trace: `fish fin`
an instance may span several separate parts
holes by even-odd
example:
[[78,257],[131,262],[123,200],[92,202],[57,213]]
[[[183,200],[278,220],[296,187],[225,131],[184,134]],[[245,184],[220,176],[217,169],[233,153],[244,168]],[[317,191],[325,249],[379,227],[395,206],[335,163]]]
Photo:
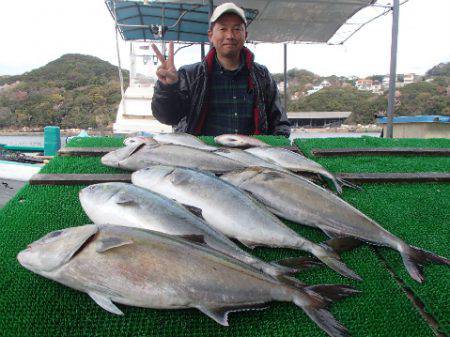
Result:
[[185,204],[182,204],[187,210],[196,216],[200,218],[204,219],[202,212],[202,209],[197,207]]
[[257,303],[248,303],[246,304],[232,306],[214,307],[207,307],[202,305],[195,307],[200,311],[214,320],[218,323],[224,326],[229,326],[228,319],[228,314],[231,312],[247,311],[254,310],[263,310],[269,307],[265,304]]
[[425,279],[422,271],[422,265],[426,262],[432,262],[445,265],[450,266],[450,260],[428,251],[412,246],[405,245],[405,248],[400,252],[405,266],[410,276],[415,280],[421,284]]
[[203,235],[199,235],[192,234],[188,235],[178,235],[178,237],[196,244],[200,244],[205,245],[206,243],[205,239]]
[[101,253],[103,253],[111,249],[119,247],[126,245],[132,244],[134,243],[130,240],[124,240],[118,237],[110,237],[102,238],[96,242],[96,252]]
[[306,287],[306,289],[314,292],[320,295],[327,300],[331,302],[337,301],[350,296],[361,293],[361,291],[353,287],[345,285],[325,284],[315,285]]
[[362,191],[363,189],[362,187],[347,180],[337,177],[336,179],[338,183],[339,183],[341,187],[349,187],[358,190]]
[[135,197],[128,193],[123,193],[119,192],[115,197],[114,201],[115,201],[116,204],[127,206],[125,205],[132,206],[137,204]]
[[[330,303],[330,301],[324,298],[317,293],[304,289],[302,296],[298,295],[294,295],[293,302],[298,306],[323,330],[330,336],[335,337],[350,337],[349,333],[345,326],[342,325],[327,309],[327,307]],[[305,302],[303,298],[306,294],[309,298],[309,300],[307,305],[304,304]]]
[[105,295],[94,292],[88,292],[88,294],[95,302],[97,304],[105,310],[111,313],[118,315],[124,315],[122,311],[107,297]]
[[184,172],[183,171],[175,170],[170,176],[170,182],[174,185],[176,186],[181,185],[186,185],[190,180],[190,176]]
[[278,179],[282,179],[285,177],[282,174],[282,173],[274,171],[270,171],[264,174],[263,182],[264,181],[270,181]]
[[238,241],[246,247],[250,249],[253,249],[260,245],[259,243],[245,240],[238,239]]
[[364,243],[363,242],[355,238],[351,237],[335,237],[323,243],[332,248],[337,254],[341,254],[341,253],[346,251],[350,251],[362,245]]
[[313,267],[318,266],[323,266],[323,263],[313,258],[309,257],[299,257],[297,258],[290,258],[279,260],[272,262],[272,264],[275,263],[282,266],[292,268],[298,272],[299,271],[306,270]]
[[336,254],[329,246],[322,244],[320,246],[325,250],[320,254],[316,255],[317,258],[329,267],[335,271],[346,277],[356,280],[361,281],[362,279],[360,276],[348,267],[345,264],[340,258],[338,254]]

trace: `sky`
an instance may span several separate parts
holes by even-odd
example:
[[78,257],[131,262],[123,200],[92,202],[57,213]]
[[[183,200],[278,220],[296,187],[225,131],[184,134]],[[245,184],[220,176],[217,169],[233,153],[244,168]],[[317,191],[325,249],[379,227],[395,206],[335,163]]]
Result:
[[[16,75],[40,67],[68,53],[76,53],[92,55],[117,65],[117,59],[114,23],[103,0],[38,0],[4,1],[0,2],[0,75]],[[363,28],[342,46],[335,46],[312,44],[289,44],[288,49],[288,69],[294,68],[307,69],[322,76],[336,75],[364,77],[375,74],[389,74],[392,15],[387,15],[380,18]],[[401,7],[400,14],[397,72],[422,74],[437,64],[450,61],[450,0],[410,0]],[[272,73],[283,71],[283,44],[259,44],[248,46],[256,54],[256,61],[267,66]],[[176,66],[197,62],[201,59],[198,45],[181,50],[175,57]],[[128,54],[129,48],[125,42],[119,41],[123,67],[128,68]],[[356,22],[363,22],[374,15],[374,11],[361,13],[349,21]]]

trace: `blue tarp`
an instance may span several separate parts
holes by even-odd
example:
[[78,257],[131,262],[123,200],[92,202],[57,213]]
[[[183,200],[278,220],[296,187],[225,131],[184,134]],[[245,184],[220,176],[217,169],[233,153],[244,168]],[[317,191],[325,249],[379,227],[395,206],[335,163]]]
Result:
[[[421,115],[417,116],[402,116],[394,117],[393,119],[393,123],[450,123],[450,116],[430,115]],[[378,123],[381,124],[387,124],[387,117],[380,117],[382,118],[378,118]]]
[[[158,2],[149,2],[145,4],[141,1],[121,1],[107,0],[106,4],[112,16],[117,18],[121,35],[124,40],[162,40],[159,29],[160,25],[168,28],[164,35],[164,40],[169,41],[196,42],[208,42],[207,34],[209,18],[209,5],[181,4]],[[258,13],[256,10],[245,10],[248,22],[252,21]],[[139,27],[122,26],[124,25],[141,26]]]

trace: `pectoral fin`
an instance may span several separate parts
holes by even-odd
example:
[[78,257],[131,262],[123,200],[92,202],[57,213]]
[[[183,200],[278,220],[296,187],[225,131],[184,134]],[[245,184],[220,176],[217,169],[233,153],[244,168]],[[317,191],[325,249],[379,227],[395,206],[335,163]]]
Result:
[[242,240],[237,240],[246,247],[250,249],[253,249],[260,245],[259,243],[250,241]]
[[202,209],[197,207],[185,204],[182,204],[186,209],[196,216],[202,219],[204,219],[202,212]]
[[218,323],[224,326],[228,326],[228,314],[231,312],[243,311],[256,310],[262,310],[268,308],[268,306],[264,304],[258,303],[250,303],[246,304],[238,305],[234,306],[216,307],[197,306],[196,308],[206,315],[213,319]]
[[119,192],[115,197],[114,201],[115,201],[116,204],[127,206],[125,205],[132,206],[137,204],[136,200],[133,196],[128,193]]
[[118,315],[124,315],[122,311],[107,297],[105,295],[94,292],[88,292],[88,294],[95,302],[96,303],[105,310],[111,313]]
[[97,241],[96,244],[96,250],[98,253],[102,253],[111,249],[134,243],[130,240],[125,240],[118,237],[106,237],[108,238],[103,238]]
[[185,240],[189,241],[193,243],[200,244],[206,244],[205,240],[203,235],[198,235],[193,234],[189,235],[181,235],[177,236]]

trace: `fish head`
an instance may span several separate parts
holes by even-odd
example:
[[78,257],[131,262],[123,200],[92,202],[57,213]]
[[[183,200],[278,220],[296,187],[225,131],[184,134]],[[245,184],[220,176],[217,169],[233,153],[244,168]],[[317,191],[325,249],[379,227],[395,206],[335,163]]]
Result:
[[82,189],[79,193],[79,199],[83,209],[90,218],[95,222],[96,221],[92,219],[92,215],[97,213],[100,207],[104,206],[106,204],[115,196],[125,188],[128,184],[116,182],[111,182],[109,183],[102,183],[91,185]]
[[40,239],[32,243],[18,254],[17,258],[20,264],[27,269],[39,274],[44,274],[52,271],[62,266],[78,253],[93,236],[97,233],[98,229],[97,225],[86,225],[84,226],[68,228],[51,232]]
[[156,166],[151,166],[140,170],[133,173],[131,179],[132,179],[132,183],[138,186],[152,190],[157,186],[162,183],[165,178],[173,173],[177,168],[173,166],[155,165]]
[[236,186],[239,186],[244,183],[261,173],[264,172],[264,168],[260,167],[251,167],[241,170],[237,170],[223,174],[220,178]]
[[[108,153],[101,158],[101,163],[107,166],[119,168],[120,166],[120,162],[130,157],[130,156],[138,151],[148,143],[142,141],[138,141],[131,144]],[[150,145],[152,144],[147,144]]]
[[134,137],[130,137],[126,138],[123,142],[124,145],[127,146],[138,143],[155,144],[157,144],[157,142],[154,138],[150,137],[140,136],[136,136]]

